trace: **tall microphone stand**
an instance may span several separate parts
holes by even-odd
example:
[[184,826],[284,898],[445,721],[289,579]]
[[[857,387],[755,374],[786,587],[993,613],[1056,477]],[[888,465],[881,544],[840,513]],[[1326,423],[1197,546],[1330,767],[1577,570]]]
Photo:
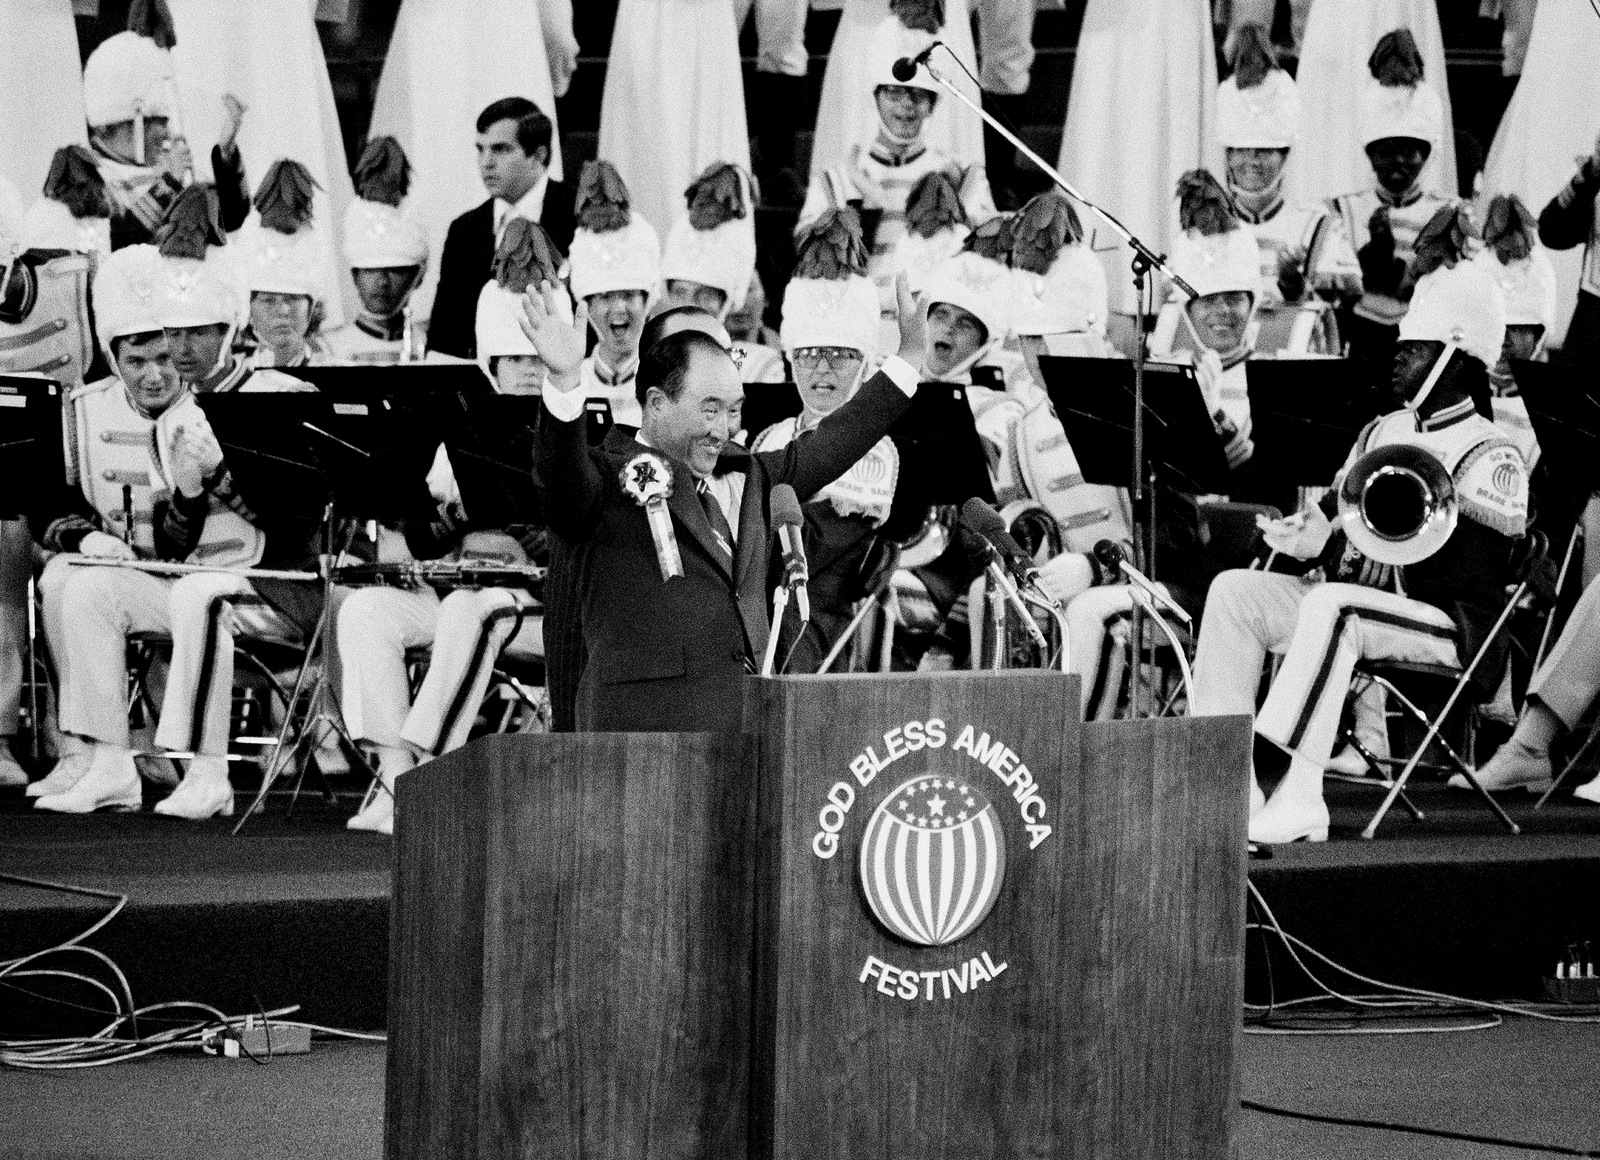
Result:
[[[1153,555],[1155,529],[1146,504],[1146,468],[1144,446],[1144,376],[1146,356],[1147,280],[1152,268],[1163,273],[1182,294],[1191,299],[1197,296],[1192,286],[1174,272],[1163,256],[1157,254],[1112,214],[1088,198],[1013,133],[947,79],[928,59],[919,64],[937,84],[966,106],[1043,171],[1070,198],[1088,208],[1134,251],[1131,264],[1136,298],[1136,338],[1132,434],[1133,450],[1130,493],[1135,524],[1134,546],[1138,565],[1147,566]],[[1130,669],[1130,716],[1138,716],[1139,689],[1142,682],[1141,655],[1143,651],[1144,608],[1136,599],[1131,615],[1132,662]],[[949,54],[949,47],[940,42],[930,48],[942,48]]]

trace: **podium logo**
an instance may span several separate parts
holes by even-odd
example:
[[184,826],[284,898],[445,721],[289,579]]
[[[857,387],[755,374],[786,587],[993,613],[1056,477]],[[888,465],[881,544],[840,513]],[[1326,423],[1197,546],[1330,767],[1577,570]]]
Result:
[[1005,839],[995,807],[971,781],[927,775],[905,781],[879,805],[868,825],[861,848],[860,871],[864,893],[875,916],[883,927],[906,942],[926,946],[947,946],[960,940],[981,925],[999,896],[1006,868]]

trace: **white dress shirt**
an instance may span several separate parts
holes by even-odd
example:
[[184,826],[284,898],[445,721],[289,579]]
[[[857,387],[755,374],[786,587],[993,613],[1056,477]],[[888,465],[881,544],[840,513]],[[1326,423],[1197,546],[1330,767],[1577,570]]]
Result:
[[494,199],[494,221],[497,244],[509,217],[514,215],[533,223],[540,223],[543,204],[549,181],[548,170],[534,184],[515,204],[500,198]]

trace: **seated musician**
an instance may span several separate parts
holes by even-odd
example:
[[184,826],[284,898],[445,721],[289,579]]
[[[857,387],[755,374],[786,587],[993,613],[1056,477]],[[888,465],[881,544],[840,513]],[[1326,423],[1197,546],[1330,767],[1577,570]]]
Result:
[[[1326,840],[1329,820],[1321,784],[1355,663],[1363,657],[1458,665],[1476,653],[1505,600],[1511,542],[1525,531],[1528,513],[1528,474],[1520,453],[1482,412],[1489,406],[1488,366],[1498,359],[1504,339],[1504,305],[1499,288],[1476,262],[1460,262],[1423,278],[1402,325],[1393,381],[1406,406],[1371,423],[1353,449],[1346,471],[1373,449],[1403,444],[1437,457],[1453,478],[1462,518],[1442,548],[1396,575],[1337,539],[1326,508],[1315,508],[1263,528],[1269,547],[1295,559],[1322,561],[1327,581],[1261,571],[1226,571],[1211,585],[1195,660],[1194,712],[1198,715],[1251,714],[1264,658],[1271,652],[1285,657],[1256,723],[1256,732],[1290,752],[1290,770],[1268,801],[1252,775],[1250,838],[1265,843]],[[1504,639],[1497,658],[1490,656],[1475,675],[1497,684],[1504,659]]]
[[[420,763],[465,744],[501,653],[524,659],[544,657],[543,611],[524,587],[458,588],[442,596],[426,583],[400,587],[381,585],[359,588],[345,597],[337,612],[336,629],[342,665],[341,708],[351,736],[374,754],[382,787],[347,824],[350,829],[393,834],[395,778]],[[520,293],[531,283],[555,281],[561,257],[540,226],[516,217],[507,224],[495,257],[493,278],[481,289],[476,314],[476,357],[500,394],[540,395],[546,379],[546,366],[520,326]],[[543,527],[477,528],[466,517],[439,515],[422,536],[408,523],[405,537],[416,555],[438,557],[451,548],[462,564],[523,566],[549,563]],[[406,651],[432,645],[431,660],[414,702],[410,698]],[[531,432],[525,450],[531,459]]]
[[[822,420],[854,396],[876,356],[879,333],[878,291],[864,273],[864,252],[850,216],[829,212],[807,233],[794,275],[785,291],[780,334],[802,401],[802,413],[757,432],[750,445],[753,452],[774,451],[809,436]],[[793,641],[798,611],[786,612],[781,649],[794,649],[787,672],[814,673],[853,615],[853,584],[892,508],[900,458],[894,444],[886,435],[860,460],[803,506],[811,620],[799,642]]]
[[1294,79],[1278,65],[1266,29],[1249,22],[1236,30],[1233,74],[1218,86],[1216,132],[1226,154],[1225,178],[1233,209],[1252,228],[1260,251],[1261,288],[1259,352],[1296,355],[1339,354],[1338,329],[1329,302],[1361,292],[1361,270],[1339,217],[1323,204],[1289,204],[1284,195],[1284,173],[1300,130],[1301,106]]
[[[307,569],[316,567],[316,529],[293,520],[271,521],[254,513],[237,492],[216,440],[191,393],[184,391],[153,419],[144,466],[153,487],[153,545],[156,557],[214,568],[176,578],[119,567],[77,567],[66,578],[60,595],[59,638],[50,643],[60,669],[60,728],[88,742],[60,772],[73,780],[69,788],[36,798],[37,809],[80,814],[102,808],[139,809],[141,767],[128,744],[125,653],[129,633],[168,633],[172,640],[172,659],[155,739],[161,750],[184,756],[187,770],[174,792],[154,807],[159,814],[194,819],[231,814],[233,799],[226,758],[232,693],[234,635],[239,633],[283,637],[305,633],[320,609],[321,587],[315,583],[250,579],[240,568]],[[152,291],[136,280],[128,292],[145,293],[170,345],[174,331],[216,332],[226,343],[242,313],[235,289],[209,261],[162,259]],[[133,376],[132,355],[142,347],[126,340],[111,354],[130,361],[122,373]],[[161,777],[160,763],[147,764],[151,777]],[[269,384],[277,371],[259,374]]]
[[349,322],[328,332],[325,337],[330,362],[337,364],[386,365],[417,360],[423,345],[422,336],[409,334],[412,296],[426,269],[428,254],[427,238],[420,224],[400,208],[410,185],[411,167],[399,143],[387,135],[369,141],[358,160],[353,176],[356,196],[344,214],[343,251],[361,304],[359,313]]
[[238,277],[230,254],[222,253],[226,241],[205,188],[193,184],[177,197],[157,231],[156,244],[165,260],[166,279],[171,291],[163,293],[163,320],[172,361],[185,385],[196,393],[237,391],[253,369],[246,359],[234,352],[233,345],[243,319],[243,307],[234,289]]

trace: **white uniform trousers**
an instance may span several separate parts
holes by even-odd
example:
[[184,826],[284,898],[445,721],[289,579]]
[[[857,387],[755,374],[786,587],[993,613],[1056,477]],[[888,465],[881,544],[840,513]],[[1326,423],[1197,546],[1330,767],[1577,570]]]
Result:
[[1100,702],[1107,691],[1106,687],[1111,673],[1102,671],[1106,661],[1105,643],[1118,624],[1129,620],[1134,606],[1134,600],[1129,586],[1124,583],[1091,588],[1072,598],[1066,607],[1071,646],[1070,671],[1082,678],[1081,690],[1085,719],[1102,717]]
[[[342,705],[345,722],[354,738],[392,747],[406,741],[431,754],[440,754],[466,744],[498,656],[538,657],[543,655],[542,617],[527,611],[532,602],[526,592],[510,589],[456,590],[441,600],[432,589],[413,590],[375,587],[352,592],[341,605],[336,630],[344,660]],[[405,659],[406,650],[432,644],[432,657],[414,705],[411,701]]]
[[1459,664],[1454,623],[1441,609],[1385,590],[1350,584],[1310,582],[1290,575],[1233,569],[1220,574],[1210,587],[1194,667],[1195,715],[1253,714],[1263,661],[1270,652],[1285,657],[1254,726],[1257,733],[1319,769],[1329,761],[1356,661],[1364,658],[1450,665]]
[[735,26],[741,28],[754,5],[758,50],[757,71],[798,77],[806,75],[808,60],[804,37],[809,0],[734,0]]
[[170,583],[168,617],[173,646],[172,660],[155,739],[161,749],[217,756],[227,754],[234,671],[235,635],[296,641],[300,635],[298,627],[259,595],[247,577],[222,573],[191,573]]
[[172,579],[128,569],[69,565],[65,555],[52,559],[41,578],[44,624],[59,682],[59,727],[62,731],[126,749],[129,743],[128,706],[127,637],[133,633],[166,633],[170,631],[170,591],[175,583]]

